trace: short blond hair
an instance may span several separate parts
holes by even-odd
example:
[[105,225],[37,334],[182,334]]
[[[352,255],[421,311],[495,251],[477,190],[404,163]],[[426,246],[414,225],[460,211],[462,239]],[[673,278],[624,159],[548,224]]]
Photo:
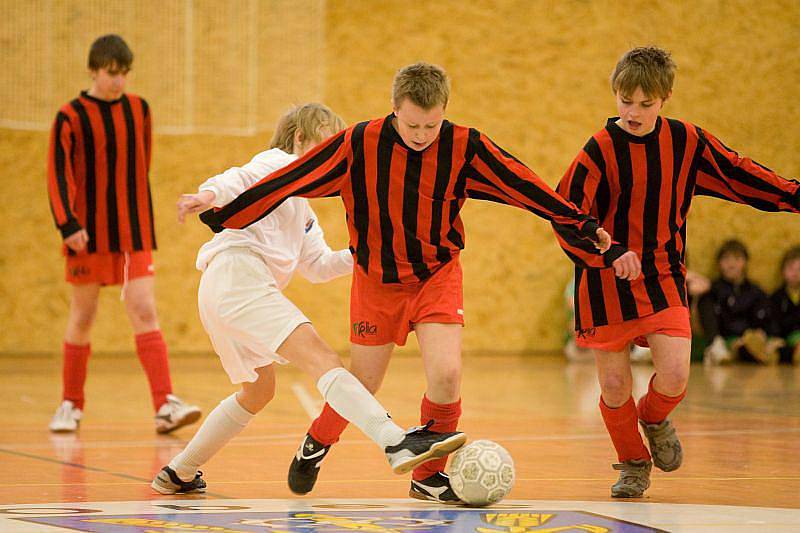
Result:
[[319,103],[307,103],[300,106],[294,106],[279,119],[275,132],[270,142],[270,148],[278,148],[288,153],[292,153],[294,149],[295,132],[300,131],[304,142],[312,141],[317,143],[323,140],[327,135],[331,135],[339,132],[346,128],[346,124],[343,119],[326,106]]
[[674,81],[675,71],[677,67],[668,51],[654,46],[634,48],[625,53],[616,65],[611,77],[611,87],[615,95],[618,91],[622,96],[628,97],[632,95],[639,86],[648,97],[666,98],[670,95]]
[[449,97],[449,79],[444,69],[439,66],[422,62],[418,62],[400,69],[395,76],[392,87],[392,102],[395,107],[399,107],[404,98],[408,98],[411,102],[425,110],[429,110],[438,105],[446,107]]

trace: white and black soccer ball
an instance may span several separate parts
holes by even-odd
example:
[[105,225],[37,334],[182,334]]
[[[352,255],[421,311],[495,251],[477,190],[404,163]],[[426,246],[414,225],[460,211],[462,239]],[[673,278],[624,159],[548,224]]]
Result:
[[510,491],[513,486],[515,478],[515,473],[513,461],[507,450],[495,442],[487,440],[477,440],[466,445],[452,455],[448,473],[452,489],[459,498],[470,506],[484,506],[496,503],[503,499]]

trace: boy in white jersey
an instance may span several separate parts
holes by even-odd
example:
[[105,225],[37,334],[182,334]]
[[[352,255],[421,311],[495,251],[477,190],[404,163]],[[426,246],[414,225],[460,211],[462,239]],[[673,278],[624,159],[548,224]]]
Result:
[[[349,249],[333,252],[327,245],[313,212],[305,199],[293,198],[268,216],[244,230],[224,230],[202,247],[197,257],[197,268],[203,272],[198,295],[201,320],[231,381],[242,386],[241,391],[226,398],[212,411],[187,447],[160,471],[152,483],[152,488],[162,494],[204,492],[206,484],[197,468],[206,462],[245,426],[273,397],[275,390],[275,362],[282,364],[292,362],[314,378],[321,393],[337,412],[354,423],[384,450],[394,471],[402,474],[424,462],[447,454],[463,445],[466,439],[462,432],[434,433],[423,427],[406,432],[392,422],[386,411],[351,373],[343,368],[337,354],[319,337],[304,314],[280,293],[296,269],[312,282],[323,282],[352,272],[353,262]],[[206,181],[197,194],[184,194],[178,202],[178,217],[182,222],[186,215],[228,203],[264,175],[287,165],[332,134],[345,128],[343,121],[328,108],[319,104],[306,104],[287,113],[278,124],[271,149],[257,155],[244,167],[231,169]]]

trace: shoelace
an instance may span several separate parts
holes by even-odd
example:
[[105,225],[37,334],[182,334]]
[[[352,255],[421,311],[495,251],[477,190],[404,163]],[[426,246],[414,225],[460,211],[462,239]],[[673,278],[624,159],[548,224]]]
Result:
[[431,428],[434,423],[434,419],[430,419],[424,426],[418,426],[412,427],[407,430],[405,434],[409,435],[416,432],[425,431],[429,430],[430,426]]

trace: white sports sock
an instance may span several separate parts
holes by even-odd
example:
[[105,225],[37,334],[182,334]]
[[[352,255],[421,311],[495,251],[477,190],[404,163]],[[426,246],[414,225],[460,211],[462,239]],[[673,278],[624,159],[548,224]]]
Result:
[[183,481],[193,480],[199,467],[204,464],[235,436],[242,431],[254,416],[242,407],[238,402],[235,393],[220,402],[220,404],[212,410],[185,449],[174,458],[169,465]]
[[405,431],[392,421],[386,410],[363,385],[359,380],[344,368],[339,367],[331,370],[322,376],[317,383],[317,387],[325,399],[337,413],[355,425],[383,450],[385,447],[398,444],[405,437]]

